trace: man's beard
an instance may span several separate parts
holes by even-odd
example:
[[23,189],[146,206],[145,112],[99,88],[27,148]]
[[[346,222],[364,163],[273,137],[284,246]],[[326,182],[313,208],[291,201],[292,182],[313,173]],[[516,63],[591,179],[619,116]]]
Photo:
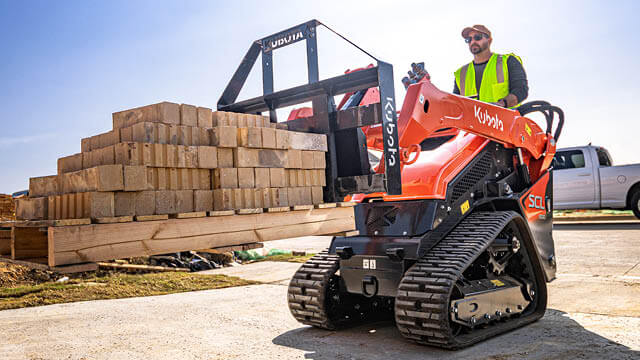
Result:
[[485,46],[477,45],[472,45],[470,48],[471,53],[475,55],[476,54],[480,53],[488,48],[488,44],[485,44]]

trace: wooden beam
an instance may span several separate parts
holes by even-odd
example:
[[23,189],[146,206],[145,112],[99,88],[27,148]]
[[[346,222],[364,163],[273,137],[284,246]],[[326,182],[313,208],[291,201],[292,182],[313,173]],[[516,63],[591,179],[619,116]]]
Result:
[[251,214],[239,216],[228,216],[185,219],[173,219],[149,222],[136,222],[117,224],[99,224],[69,227],[52,227],[48,228],[49,252],[49,265],[53,266],[83,262],[91,262],[138,256],[151,255],[198,249],[215,248],[304,236],[319,235],[353,230],[355,226],[353,208],[321,209],[296,212]]
[[45,257],[48,255],[47,246],[48,237],[46,228],[41,228],[35,227],[27,228],[13,227],[11,231],[11,258],[15,260]]
[[134,271],[148,271],[153,272],[157,271],[162,272],[190,272],[190,269],[186,268],[174,268],[162,266],[141,265],[133,264],[107,263],[105,262],[98,262],[97,265],[101,268],[106,268],[127,270]]
[[219,254],[234,251],[243,251],[265,247],[263,243],[253,243],[251,244],[245,244],[233,246],[220,247],[216,248],[208,249],[201,249],[195,251],[200,252]]
[[11,254],[11,230],[0,229],[0,256],[4,255],[5,256],[10,256]]
[[82,272],[95,271],[99,268],[97,263],[84,263],[78,264],[69,265],[54,267],[50,267],[50,270],[63,274],[66,274]]
[[11,224],[16,227],[45,227],[54,226],[56,227],[61,226],[65,226],[86,225],[91,224],[91,218],[83,218],[81,219],[72,219],[50,220],[46,220],[24,221],[17,221]]

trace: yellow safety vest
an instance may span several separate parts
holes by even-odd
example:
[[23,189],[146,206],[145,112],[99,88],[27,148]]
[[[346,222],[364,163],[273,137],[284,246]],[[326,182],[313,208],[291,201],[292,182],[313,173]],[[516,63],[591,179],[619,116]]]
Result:
[[[483,73],[479,96],[476,87],[475,70],[472,62],[461,67],[455,73],[455,81],[462,96],[472,97],[485,102],[496,102],[505,97],[509,94],[509,78],[507,62],[509,57],[513,56],[522,63],[522,59],[514,54],[501,55],[493,53],[485,67]],[[519,107],[519,103],[511,108]]]

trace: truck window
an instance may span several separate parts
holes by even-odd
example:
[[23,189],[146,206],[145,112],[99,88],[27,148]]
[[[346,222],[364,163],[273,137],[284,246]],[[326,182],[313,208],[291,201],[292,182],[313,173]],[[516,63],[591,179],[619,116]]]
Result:
[[596,148],[597,158],[598,156],[599,165],[602,167],[608,167],[612,165],[609,157],[606,151],[602,148]]
[[575,168],[585,168],[585,161],[583,152],[580,150],[572,150],[568,151],[557,152],[553,159],[552,164],[554,170],[570,169]]

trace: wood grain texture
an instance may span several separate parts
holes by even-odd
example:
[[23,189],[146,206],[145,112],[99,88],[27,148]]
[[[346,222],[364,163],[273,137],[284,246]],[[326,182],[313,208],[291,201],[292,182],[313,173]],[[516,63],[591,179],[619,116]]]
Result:
[[252,214],[238,216],[221,216],[187,219],[173,219],[149,222],[134,222],[118,224],[98,224],[69,227],[49,227],[49,265],[53,266],[83,262],[92,262],[126,257],[158,254],[197,249],[222,247],[296,237],[350,231],[355,228],[353,208],[332,208],[293,212]]

